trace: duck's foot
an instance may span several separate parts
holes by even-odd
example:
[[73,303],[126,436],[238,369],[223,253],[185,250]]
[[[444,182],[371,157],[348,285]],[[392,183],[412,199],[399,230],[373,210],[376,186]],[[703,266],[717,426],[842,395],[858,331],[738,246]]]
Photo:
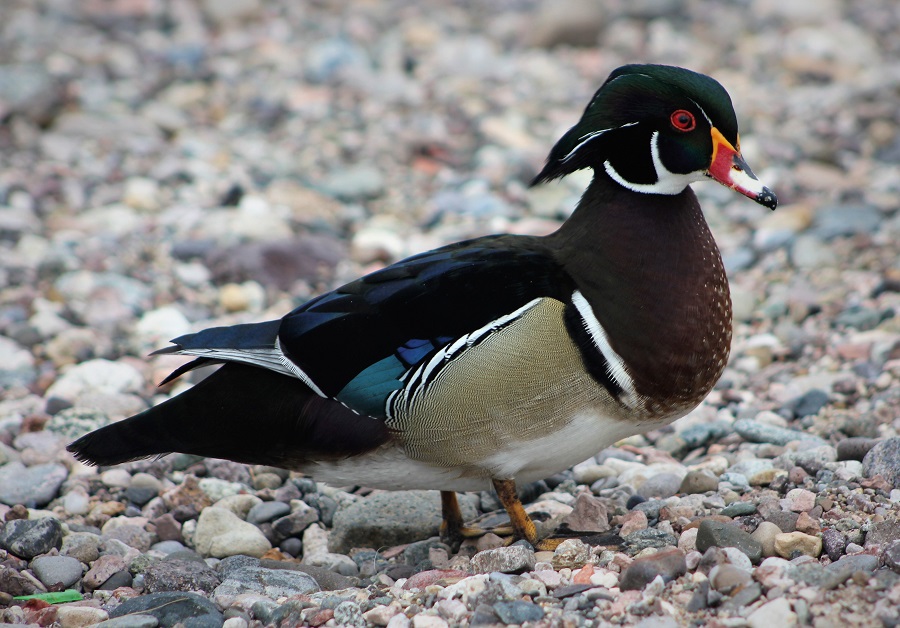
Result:
[[476,538],[492,531],[477,526],[465,525],[455,491],[441,491],[442,512],[443,520],[440,529],[440,538],[452,548],[458,548],[462,541],[469,538]]
[[501,503],[504,507],[510,520],[514,540],[523,539],[527,541],[533,546],[537,546],[538,540],[537,530],[534,523],[526,512],[518,496],[514,480],[504,480],[494,479],[493,484]]
[[573,531],[562,527],[556,530],[552,535],[539,541],[536,549],[540,551],[555,551],[558,546],[567,540],[574,539],[578,539],[587,544],[593,547],[600,546],[610,549],[619,550],[622,548],[622,539],[619,535],[611,533],[602,534],[594,532]]
[[489,532],[505,538],[505,544],[510,545],[523,538],[539,551],[554,551],[563,542],[569,539],[578,538],[592,545],[608,545],[612,547],[618,547],[622,539],[615,535],[601,535],[594,533],[569,530],[564,526],[551,532],[545,529],[542,534],[548,535],[540,539],[534,521],[526,512],[518,496],[514,481],[510,480],[493,480],[495,490],[505,510],[506,516],[499,515],[500,511],[489,513],[468,524],[464,523],[455,492],[449,491],[441,491],[443,518],[441,529],[441,540],[456,549],[463,540],[483,536]]
[[[537,542],[537,533],[534,523],[525,511],[518,497],[514,482],[510,480],[494,480],[494,486],[509,518],[508,522],[503,518],[496,525],[464,524],[456,493],[452,491],[441,491],[443,521],[440,530],[441,540],[456,548],[464,539],[475,538],[491,533],[504,537],[510,536],[510,543],[523,538],[533,545]],[[475,521],[484,521],[483,517]]]

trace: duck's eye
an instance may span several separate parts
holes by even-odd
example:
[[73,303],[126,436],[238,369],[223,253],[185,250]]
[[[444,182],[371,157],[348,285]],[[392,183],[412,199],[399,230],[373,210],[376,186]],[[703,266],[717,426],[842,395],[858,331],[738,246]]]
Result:
[[685,132],[693,130],[696,126],[696,121],[694,115],[690,112],[686,110],[677,110],[671,114],[670,119],[671,123],[677,130]]

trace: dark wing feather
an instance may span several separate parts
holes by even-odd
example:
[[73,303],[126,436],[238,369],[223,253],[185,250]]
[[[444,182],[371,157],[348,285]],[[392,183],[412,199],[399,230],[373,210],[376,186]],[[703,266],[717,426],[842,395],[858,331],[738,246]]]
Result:
[[[572,280],[553,257],[541,238],[503,235],[486,237],[456,244],[408,258],[309,301],[278,321],[213,328],[173,339],[174,346],[156,353],[187,353],[200,358],[177,369],[166,382],[197,367],[222,362],[242,362],[289,375],[297,375],[326,398],[336,399],[358,412],[383,419],[388,395],[404,386],[403,375],[453,341],[515,311],[538,297],[552,297],[565,301],[573,290]],[[300,370],[290,370],[281,360],[286,356]]]
[[[571,294],[572,282],[539,238],[505,235],[482,238],[445,247],[407,259],[355,281],[302,305],[284,318],[278,333],[282,349],[316,384],[326,395],[341,398],[342,390],[378,364],[370,378],[373,385],[383,387],[397,370],[425,360],[434,350],[519,308],[535,298],[550,296],[564,301]],[[386,364],[392,357],[397,363]]]

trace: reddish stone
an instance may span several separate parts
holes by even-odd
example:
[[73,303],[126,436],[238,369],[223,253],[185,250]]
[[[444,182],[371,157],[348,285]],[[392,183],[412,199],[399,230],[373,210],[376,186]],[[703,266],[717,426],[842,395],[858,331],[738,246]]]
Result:
[[322,625],[334,618],[334,613],[333,609],[318,609],[307,616],[305,620],[309,626],[317,627]]
[[404,583],[403,588],[408,590],[416,588],[422,589],[440,581],[455,581],[467,577],[469,574],[463,571],[452,569],[434,569],[417,573],[412,576]]
[[167,513],[152,520],[154,526],[158,537],[161,541],[166,541],[173,540],[181,542],[183,540],[182,533],[182,524],[177,521],[171,513]]
[[161,496],[164,501],[169,508],[173,509],[179,506],[191,506],[199,513],[203,508],[213,505],[210,499],[200,488],[198,479],[193,475],[185,475],[182,484],[170,490],[164,492]]
[[634,511],[631,511],[622,516],[622,524],[619,533],[620,536],[624,537],[641,530],[647,529],[648,525],[648,519],[645,512],[638,510]]
[[816,535],[820,533],[821,529],[818,521],[805,512],[801,512],[799,516],[796,525],[796,530],[807,534],[812,535]]
[[882,475],[878,474],[870,478],[859,479],[860,485],[864,488],[869,488],[884,491],[882,492],[889,493],[893,487]]
[[839,356],[845,360],[868,360],[871,352],[872,343],[845,343],[843,344],[837,345],[836,349]]
[[114,574],[126,569],[126,565],[124,559],[117,555],[111,555],[102,556],[95,561],[90,570],[83,576],[82,583],[85,589],[91,591],[99,587]]
[[43,627],[50,626],[56,622],[57,618],[57,608],[51,605],[47,602],[39,599],[32,599],[27,601],[23,607],[26,622],[30,624],[36,624]]
[[573,584],[591,584],[591,577],[594,573],[594,569],[592,564],[588,563],[581,569],[577,571],[573,578]]

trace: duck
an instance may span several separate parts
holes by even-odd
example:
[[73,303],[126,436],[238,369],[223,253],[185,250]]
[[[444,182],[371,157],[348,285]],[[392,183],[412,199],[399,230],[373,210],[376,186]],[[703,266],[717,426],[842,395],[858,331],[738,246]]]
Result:
[[456,493],[493,488],[509,517],[512,537],[538,545],[538,531],[518,496],[517,487],[561,472],[624,438],[663,427],[696,408],[717,383],[728,361],[732,335],[731,294],[721,256],[691,185],[710,178],[774,211],[777,196],[757,178],[742,156],[736,115],[729,93],[713,78],[681,67],[634,63],[614,70],[591,98],[579,121],[555,144],[532,186],[590,168],[594,175],[573,212],[554,233],[543,236],[498,234],[458,242],[404,259],[309,300],[278,320],[211,328],[177,338],[156,353],[193,357],[164,380],[165,384],[201,366],[221,365],[199,383],[145,411],[82,436],[66,448],[82,463],[106,466],[177,452],[290,469],[331,485],[390,490],[430,489],[440,491],[445,539],[469,536]]

